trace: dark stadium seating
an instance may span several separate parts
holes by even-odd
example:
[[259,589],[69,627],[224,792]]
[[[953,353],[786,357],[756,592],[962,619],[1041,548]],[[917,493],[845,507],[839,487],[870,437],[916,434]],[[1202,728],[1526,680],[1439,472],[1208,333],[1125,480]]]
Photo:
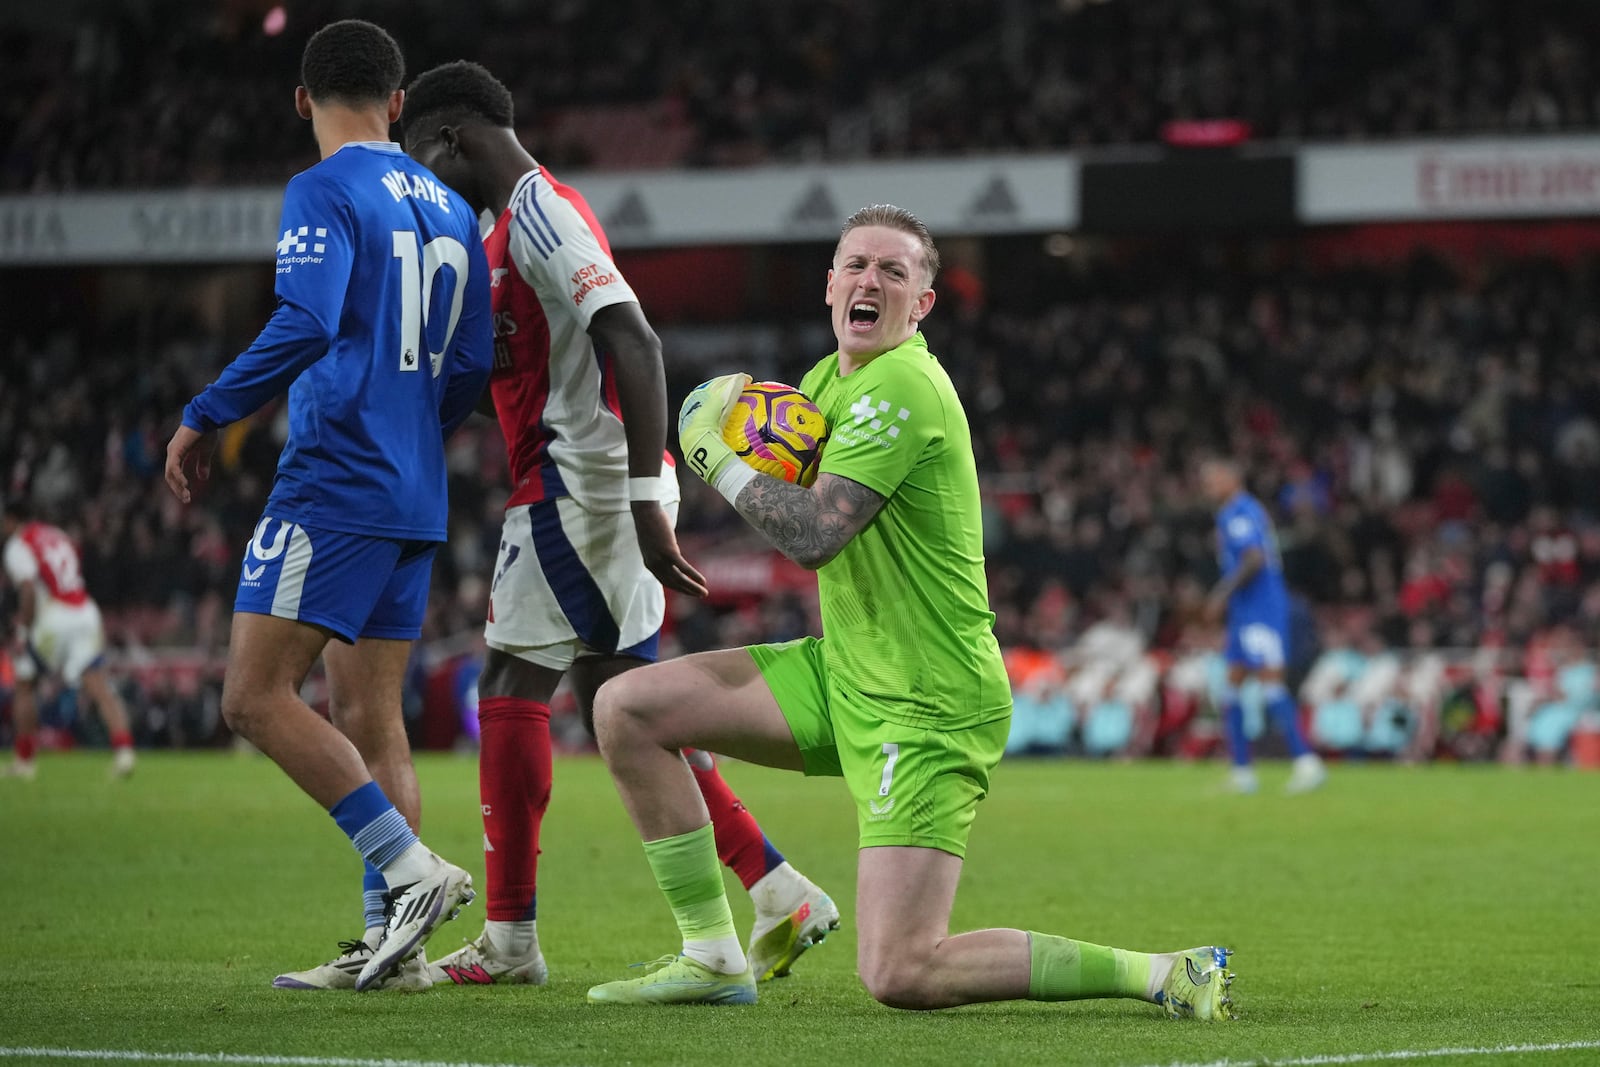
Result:
[[[666,6],[639,0],[580,6],[462,0],[438,20],[431,4],[395,5],[382,16],[404,46],[411,71],[463,56],[484,62],[514,89],[525,135],[546,164],[635,167],[950,154],[1155,142],[1176,122],[1233,118],[1264,139],[1357,140],[1405,135],[1590,130],[1600,121],[1600,8],[1557,0],[1358,0],[1031,0],[999,6],[976,0],[925,5],[910,20],[874,4],[709,1]],[[161,1],[86,14],[72,7],[54,27],[46,10],[0,19],[0,191],[280,181],[315,160],[309,133],[290,108],[299,48],[318,24],[351,13],[335,2],[297,4],[281,36],[265,36],[256,8]]]

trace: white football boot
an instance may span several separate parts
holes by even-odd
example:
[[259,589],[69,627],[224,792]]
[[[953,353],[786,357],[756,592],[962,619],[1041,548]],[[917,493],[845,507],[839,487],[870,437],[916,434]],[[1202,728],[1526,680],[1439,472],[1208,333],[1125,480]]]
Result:
[[[273,988],[305,990],[355,990],[357,978],[375,952],[365,940],[339,941],[340,954],[329,962],[303,971],[280,974],[272,981]],[[425,958],[421,953],[401,965],[397,974],[380,986],[384,989],[415,991],[429,988],[432,983]]]
[[458,916],[460,908],[475,899],[471,876],[467,871],[431,854],[435,869],[415,882],[394,889],[382,940],[357,976],[354,988],[360,991],[375,987],[401,964],[415,956],[440,925]]

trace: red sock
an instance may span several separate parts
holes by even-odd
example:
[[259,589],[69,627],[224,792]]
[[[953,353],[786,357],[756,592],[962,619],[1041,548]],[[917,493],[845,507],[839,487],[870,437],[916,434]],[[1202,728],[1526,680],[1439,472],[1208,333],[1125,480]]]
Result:
[[33,759],[36,748],[36,736],[32,734],[24,735],[19,735],[14,738],[14,750],[17,761],[25,762]]
[[693,750],[684,750],[710,813],[718,855],[722,862],[736,873],[747,890],[772,869],[783,862],[783,857],[766,839],[757,821],[737,797],[718,771],[710,754]]
[[536,877],[539,829],[550,799],[552,767],[549,708],[546,704],[510,697],[481,698],[478,711],[480,727],[480,795],[485,833],[487,889],[487,919],[494,921],[522,921],[536,919]]
[[132,748],[134,743],[131,732],[127,730],[120,730],[111,733],[109,738],[110,744],[113,749],[117,749]]

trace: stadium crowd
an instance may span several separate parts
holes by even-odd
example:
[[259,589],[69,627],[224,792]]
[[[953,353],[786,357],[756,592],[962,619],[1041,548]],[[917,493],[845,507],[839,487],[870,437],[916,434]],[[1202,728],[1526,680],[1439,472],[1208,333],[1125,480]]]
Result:
[[[951,367],[972,403],[981,468],[989,470],[991,594],[1003,646],[1052,652],[1045,675],[1074,706],[1080,747],[1109,700],[1122,705],[1118,730],[1103,732],[1103,752],[1157,744],[1160,738],[1136,734],[1142,706],[1149,731],[1163,706],[1157,669],[1209,656],[1216,639],[1199,612],[1214,577],[1212,515],[1199,496],[1193,460],[1209,450],[1243,460],[1253,489],[1274,511],[1289,584],[1301,599],[1289,677],[1314,713],[1313,734],[1329,750],[1431,751],[1436,712],[1455,694],[1469,693],[1471,733],[1514,734],[1506,756],[1563,752],[1579,717],[1597,707],[1591,652],[1600,640],[1600,321],[1588,290],[1597,262],[1529,259],[1460,267],[1421,253],[1403,268],[1310,268],[1290,257],[1249,262],[1213,251],[1186,258],[1165,247],[1051,282],[1065,298],[1039,313],[976,312],[957,316],[942,350],[970,354]],[[1202,674],[1185,682],[1191,695],[1208,695],[1216,679]],[[1480,755],[1488,748],[1480,735],[1462,744]]]
[[989,311],[952,317],[934,346],[960,354],[952,369],[974,406],[980,468],[991,471],[993,595],[1007,639],[1074,633],[1081,614],[1103,615],[1120,600],[1149,640],[1170,644],[1184,613],[1212,576],[1211,515],[1197,495],[1190,462],[1199,449],[1212,449],[1244,460],[1252,487],[1274,508],[1290,584],[1326,613],[1371,612],[1374,630],[1389,644],[1468,647],[1486,642],[1517,645],[1553,622],[1575,625],[1589,645],[1600,637],[1600,316],[1588,292],[1597,264],[1525,260],[1467,274],[1423,254],[1401,271],[1358,267],[1315,273],[1293,266],[1178,262],[1163,248],[1133,263],[1091,270],[1042,312]]
[[[1357,139],[1414,134],[1591,130],[1600,119],[1599,9],[1560,0],[1360,0],[1139,0],[1016,0],[998,5],[974,0],[927,5],[908,21],[887,8],[837,3],[739,3],[711,0],[665,7],[645,1],[536,5],[470,0],[438,19],[434,4],[394,5],[383,18],[406,47],[412,71],[466,55],[486,63],[512,86],[525,134],[544,162],[557,167],[706,165],[1000,151],[1154,142],[1172,121],[1236,118],[1262,138]],[[144,5],[0,18],[0,190],[23,191],[281,181],[315,160],[311,138],[286,105],[307,30],[354,8],[337,0],[293,4],[273,35],[264,31],[267,3],[200,5],[154,0]]]
[[[1115,255],[1080,257],[1028,286],[1009,286],[996,266],[988,288],[963,286],[954,270],[927,331],[968,403],[985,494],[991,597],[1003,646],[1104,660],[1109,650],[1177,657],[1215,641],[1196,611],[1215,575],[1212,517],[1193,476],[1193,459],[1210,449],[1237,457],[1276,518],[1288,579],[1301,601],[1295,680],[1311,669],[1318,650],[1528,649],[1542,657],[1600,645],[1600,318],[1593,296],[1597,260],[1517,259],[1459,267],[1422,253],[1400,268],[1297,265],[1283,246],[1232,244],[1183,255],[1166,246],[1121,246]],[[245,339],[220,337],[170,311],[92,326],[67,306],[14,333],[0,376],[0,437],[5,488],[60,519],[82,543],[86,576],[127,656],[161,645],[214,650],[225,637],[238,557],[268,487],[283,431],[282,410],[269,408],[225,436],[203,508],[181,509],[160,480],[163,441],[180,405]],[[797,635],[815,623],[808,582],[756,545],[733,514],[694,480],[685,478],[684,543],[723,594],[706,605],[674,600],[672,647],[687,650]],[[437,564],[426,637],[467,640],[481,626],[506,477],[497,428],[476,420],[452,442],[453,540]]]

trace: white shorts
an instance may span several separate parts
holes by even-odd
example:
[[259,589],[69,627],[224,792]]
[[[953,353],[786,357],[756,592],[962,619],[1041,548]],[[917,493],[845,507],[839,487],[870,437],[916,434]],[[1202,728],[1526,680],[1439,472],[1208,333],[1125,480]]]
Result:
[[[485,637],[487,646],[539,665],[563,671],[582,656],[619,654],[655,661],[665,602],[663,587],[644,565],[631,512],[592,512],[568,496],[507,509],[493,581]],[[678,506],[675,501],[662,505],[675,523]]]
[[42,604],[29,633],[31,655],[16,657],[14,665],[16,677],[23,681],[33,681],[41,669],[62,678],[68,687],[78,687],[84,673],[100,659],[104,651],[104,633],[100,611],[92,600],[80,605]]

